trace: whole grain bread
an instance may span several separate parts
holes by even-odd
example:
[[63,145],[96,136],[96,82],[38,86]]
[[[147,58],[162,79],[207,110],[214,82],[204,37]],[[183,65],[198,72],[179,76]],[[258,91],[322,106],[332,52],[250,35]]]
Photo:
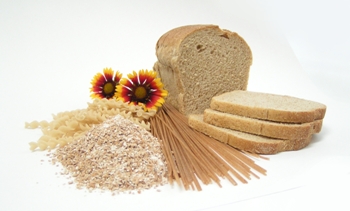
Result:
[[273,121],[287,123],[304,123],[322,119],[324,118],[326,110],[326,105],[312,101],[289,96],[272,94],[247,91],[234,90],[234,91],[225,93],[212,98],[210,106],[211,109],[242,116],[253,118]]
[[204,112],[204,117],[203,119],[206,123],[220,127],[226,128],[258,135],[274,138],[293,140],[294,139],[305,139],[311,135],[320,132],[322,125],[323,120],[315,120],[314,122],[302,123],[281,123],[269,121],[250,118],[231,114],[218,111],[211,109],[206,109]]
[[154,69],[162,79],[165,88],[168,92],[167,101],[175,107],[182,113],[186,115],[193,113],[199,114],[203,113],[204,109],[208,108],[212,97],[233,90],[246,90],[248,81],[250,67],[252,63],[252,54],[250,49],[245,40],[236,33],[221,29],[215,25],[189,25],[173,29],[161,36],[156,45],[156,53],[158,60],[154,65]]
[[254,153],[261,154],[274,154],[285,151],[298,150],[303,148],[307,146],[311,141],[312,135],[304,139],[285,140],[279,139],[275,139],[251,134],[234,130],[219,127],[203,122],[203,115],[189,115],[189,125],[196,130],[201,132],[211,137],[238,149]]

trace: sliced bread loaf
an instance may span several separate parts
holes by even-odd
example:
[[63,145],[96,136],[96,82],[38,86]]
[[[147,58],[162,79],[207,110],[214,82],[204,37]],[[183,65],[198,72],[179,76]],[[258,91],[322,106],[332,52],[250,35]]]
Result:
[[204,109],[208,108],[212,97],[233,90],[246,90],[248,81],[250,67],[252,63],[252,54],[250,49],[245,40],[236,33],[221,29],[215,25],[189,25],[173,29],[161,36],[156,45],[156,53],[158,60],[154,65],[154,69],[162,79],[165,88],[168,92],[167,101],[175,107],[182,113],[186,115],[193,113],[203,113]]
[[210,108],[216,110],[237,115],[260,119],[288,123],[299,123],[312,122],[315,120],[319,120],[324,118],[326,110],[326,106],[320,103],[289,96],[271,94],[247,91],[236,90],[236,91],[229,92],[213,97],[211,101]]
[[310,142],[312,138],[312,135],[304,139],[285,140],[279,139],[275,139],[262,136],[255,135],[247,133],[219,127],[203,122],[203,115],[189,115],[189,119],[188,123],[192,128],[231,146],[244,151],[261,154],[275,154],[279,152],[294,150],[298,150],[303,148],[307,146]]
[[220,127],[231,129],[235,130],[274,138],[294,140],[295,139],[305,139],[312,134],[320,132],[322,125],[322,120],[316,120],[312,122],[304,123],[281,123],[263,120],[256,119],[225,113],[211,109],[206,109],[204,112],[204,122]]

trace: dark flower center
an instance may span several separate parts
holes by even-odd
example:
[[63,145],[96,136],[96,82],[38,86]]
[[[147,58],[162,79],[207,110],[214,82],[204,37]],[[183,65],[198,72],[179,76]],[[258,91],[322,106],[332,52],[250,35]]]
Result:
[[149,89],[147,87],[143,86],[137,86],[134,91],[133,94],[134,98],[139,102],[143,102],[143,103],[147,100]]
[[109,98],[114,96],[115,90],[115,84],[112,82],[108,82],[104,84],[103,89],[103,93],[105,96],[105,97]]

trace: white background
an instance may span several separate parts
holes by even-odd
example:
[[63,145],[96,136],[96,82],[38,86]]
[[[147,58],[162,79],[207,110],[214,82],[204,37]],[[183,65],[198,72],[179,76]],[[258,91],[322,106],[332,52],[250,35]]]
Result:
[[[349,4],[344,0],[316,0],[218,1],[111,1],[39,1],[0,0],[0,97],[1,101],[0,132],[1,147],[0,152],[0,210],[193,210],[254,210],[273,210],[324,209],[348,210],[350,206],[348,202],[350,193],[350,142],[348,132],[350,80],[350,57]],[[314,136],[312,143],[302,151],[286,152],[271,156],[269,161],[258,161],[259,165],[267,169],[268,175],[251,181],[246,185],[233,186],[224,180],[222,189],[215,185],[204,186],[202,192],[185,191],[178,187],[164,186],[160,192],[151,190],[135,195],[125,194],[113,196],[107,192],[87,192],[68,185],[66,179],[55,174],[61,170],[48,163],[46,152],[30,152],[28,143],[37,140],[41,135],[40,130],[24,130],[24,122],[35,120],[51,120],[51,115],[59,112],[85,108],[90,101],[89,94],[90,81],[95,74],[107,66],[125,73],[141,69],[151,69],[156,60],[155,45],[159,37],[172,28],[190,24],[215,24],[240,34],[251,47],[254,59],[251,69],[248,90],[290,95],[320,102],[328,105],[322,132]]]

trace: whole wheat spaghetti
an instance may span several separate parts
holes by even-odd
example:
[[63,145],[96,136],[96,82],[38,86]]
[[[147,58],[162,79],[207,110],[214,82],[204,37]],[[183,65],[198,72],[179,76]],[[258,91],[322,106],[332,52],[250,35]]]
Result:
[[254,172],[266,175],[266,170],[256,164],[250,157],[251,155],[236,149],[207,136],[193,129],[188,125],[187,118],[179,112],[169,103],[165,103],[158,113],[150,119],[151,127],[151,132],[154,136],[163,141],[162,149],[166,159],[168,167],[168,179],[170,184],[175,182],[181,185],[187,190],[192,189],[202,190],[199,180],[204,184],[217,183],[221,188],[220,178],[226,178],[234,185],[238,185],[237,180],[245,184],[252,176],[259,178]]

